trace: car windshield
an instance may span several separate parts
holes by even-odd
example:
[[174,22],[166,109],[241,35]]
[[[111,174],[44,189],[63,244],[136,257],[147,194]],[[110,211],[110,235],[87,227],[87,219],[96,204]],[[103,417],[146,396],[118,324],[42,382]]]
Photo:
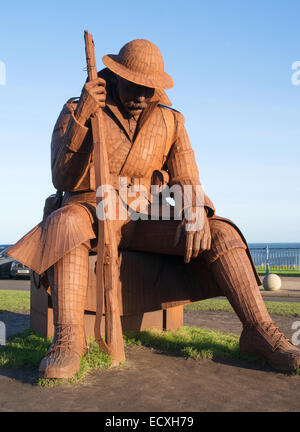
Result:
[[8,250],[8,245],[3,246],[2,244],[0,247],[0,258],[7,258],[8,256],[6,252],[7,248]]
[[10,246],[12,245],[0,245],[0,253],[5,249],[6,249]]

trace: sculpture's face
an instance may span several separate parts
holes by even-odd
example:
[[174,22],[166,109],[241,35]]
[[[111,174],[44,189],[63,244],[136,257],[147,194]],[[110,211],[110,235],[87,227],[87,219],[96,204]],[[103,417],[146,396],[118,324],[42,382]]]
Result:
[[146,108],[155,91],[155,89],[135,84],[135,83],[126,80],[118,76],[118,83],[117,85],[119,98],[121,102],[125,109],[130,115],[137,116]]

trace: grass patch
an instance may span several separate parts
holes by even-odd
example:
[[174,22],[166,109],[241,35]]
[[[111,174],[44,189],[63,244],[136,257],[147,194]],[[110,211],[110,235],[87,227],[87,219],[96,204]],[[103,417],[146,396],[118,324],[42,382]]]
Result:
[[[125,341],[128,345],[133,344],[141,346],[150,347],[166,352],[167,351],[182,355],[186,358],[191,358],[197,360],[201,360],[205,359],[216,360],[229,359],[237,361],[243,361],[247,363],[258,364],[261,366],[267,365],[267,361],[260,357],[248,354],[241,353],[239,349],[239,336],[232,334],[218,331],[186,326],[178,329],[166,332],[155,329],[148,330],[137,333],[132,333],[125,336]],[[295,372],[300,376],[300,368]]]
[[[166,352],[176,353],[185,357],[197,360],[210,359],[230,359],[250,363],[267,364],[264,360],[255,356],[251,355],[242,354],[239,349],[239,337],[233,334],[193,327],[184,327],[171,331],[165,332],[155,329],[124,335],[124,342],[128,345],[132,344],[154,348]],[[10,338],[5,346],[0,346],[0,368],[21,369],[28,368],[37,370],[40,362],[44,356],[51,342],[50,339],[41,336],[28,329],[21,334]],[[73,384],[82,380],[90,371],[102,369],[103,370],[111,367],[111,361],[109,356],[101,351],[98,345],[94,340],[89,340],[89,349],[85,355],[81,360],[80,369],[71,379],[47,379],[37,378],[36,383],[41,386],[46,387],[50,387],[68,383]],[[300,376],[300,368],[296,371]]]
[[20,369],[26,367],[34,368],[38,366],[50,344],[50,340],[36,334],[31,329],[26,329],[23,333],[9,338],[5,346],[0,346],[0,367],[3,368],[7,367],[13,369]]
[[30,311],[30,291],[0,290],[0,313],[4,311],[17,312],[22,313],[26,313]]
[[[0,347],[0,368],[20,369],[27,368],[38,369],[40,363],[51,343],[51,339],[38,335],[28,328],[22,334],[10,337],[5,345]],[[43,386],[51,387],[55,385],[67,383],[75,383],[81,380],[92,370],[109,368],[111,364],[110,357],[101,351],[97,343],[91,340],[89,344],[89,348],[84,357],[82,357],[79,371],[70,379],[47,379],[37,378],[37,384]]]
[[[206,311],[225,311],[234,312],[228,300],[222,299],[209,299],[205,300],[196,302],[183,306],[185,310]],[[268,310],[270,314],[276,314],[286,316],[296,317],[300,317],[300,303],[296,302],[280,302],[266,301],[265,303]]]
[[[293,276],[299,277],[300,275],[300,270],[283,270],[269,269],[269,272],[273,274],[277,274],[283,276]],[[256,269],[258,274],[263,276],[266,275],[266,271],[265,269],[261,270],[262,269]]]
[[177,353],[187,358],[200,359],[231,359],[252,361],[258,357],[242,354],[239,349],[239,337],[236,335],[213,330],[209,330],[193,327],[184,326],[178,329],[166,332],[155,329],[148,330],[137,333],[133,333],[126,335],[126,343],[140,345],[155,348],[159,350]]

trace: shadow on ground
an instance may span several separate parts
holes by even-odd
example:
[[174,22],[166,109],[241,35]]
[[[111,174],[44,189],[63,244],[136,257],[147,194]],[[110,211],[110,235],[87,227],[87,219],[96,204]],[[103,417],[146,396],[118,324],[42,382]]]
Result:
[[0,321],[4,322],[6,330],[6,338],[11,337],[9,336],[17,334],[21,333],[30,326],[30,317],[29,313],[21,313],[13,312],[2,310],[0,310]]

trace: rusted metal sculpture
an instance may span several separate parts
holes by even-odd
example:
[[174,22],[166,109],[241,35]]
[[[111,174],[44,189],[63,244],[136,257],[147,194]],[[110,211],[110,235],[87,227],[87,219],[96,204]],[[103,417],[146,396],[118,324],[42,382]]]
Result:
[[[118,248],[111,220],[99,220],[98,225],[97,268],[96,272],[97,276],[97,313],[95,325],[95,335],[100,347],[105,350],[111,355],[113,364],[118,364],[126,359],[125,358],[121,322],[117,295],[118,283]],[[110,175],[108,167],[108,160],[103,123],[103,117],[101,107],[98,112],[91,117],[91,124],[94,148],[96,190],[100,186],[110,184]],[[85,43],[88,77],[89,81],[98,79],[94,49],[94,43],[91,35],[85,30]],[[100,332],[104,298],[106,303],[105,310],[107,345],[102,339]]]
[[[165,303],[179,302],[186,298],[192,301],[203,298],[203,291],[221,292],[226,296],[243,324],[240,346],[242,351],[260,354],[276,369],[293,370],[300,367],[300,350],[290,343],[271,320],[259,290],[260,280],[255,270],[246,241],[238,228],[232,221],[215,215],[215,207],[205,194],[202,202],[197,200],[197,192],[201,187],[197,165],[184,124],[184,116],[170,107],[171,103],[163,90],[173,86],[172,78],[165,73],[163,59],[157,46],[146,40],[134,40],[125,45],[118,54],[102,57],[106,68],[98,73],[98,77],[85,84],[79,99],[72,98],[65,104],[55,126],[52,139],[52,175],[54,186],[64,193],[62,206],[51,212],[45,211],[44,220],[33,229],[9,250],[10,255],[40,274],[46,272],[50,283],[54,312],[55,333],[53,342],[40,367],[40,375],[48,378],[70,377],[78,370],[81,356],[86,350],[83,321],[84,300],[86,295],[89,251],[97,249],[97,238],[101,239],[96,212],[96,188],[101,182],[98,178],[97,135],[100,130],[106,145],[108,160],[106,164],[112,186],[122,195],[120,176],[130,192],[137,184],[152,201],[151,182],[161,187],[177,185],[182,189],[190,185],[187,201],[182,209],[184,217],[181,222],[174,217],[169,220],[137,220],[133,219],[135,196],[129,194],[128,201],[117,200],[118,215],[123,206],[127,212],[126,218],[116,218],[111,224],[119,251],[129,250],[142,252],[135,271],[146,268],[150,260],[160,261],[155,280],[166,285],[172,280],[172,286],[167,286]],[[196,229],[186,230],[189,220],[188,213],[203,210],[203,223]],[[101,126],[95,135],[94,123],[103,109]],[[124,268],[120,272],[125,280],[133,267]],[[177,280],[172,279],[172,268],[176,270]],[[139,213],[147,215],[147,204]],[[178,256],[184,256],[184,262],[179,263]]]

